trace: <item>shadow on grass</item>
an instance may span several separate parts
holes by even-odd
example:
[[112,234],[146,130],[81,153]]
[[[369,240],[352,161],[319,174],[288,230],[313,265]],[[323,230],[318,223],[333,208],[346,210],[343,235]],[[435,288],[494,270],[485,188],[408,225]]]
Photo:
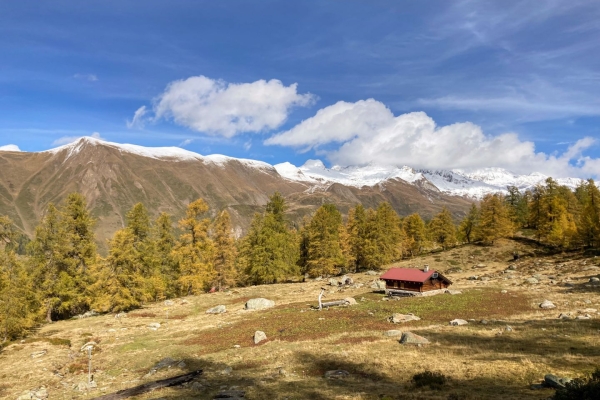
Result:
[[[188,371],[203,369],[206,373],[199,381],[204,387],[200,390],[193,391],[189,386],[176,389],[177,393],[162,394],[158,390],[147,398],[170,400],[197,399],[213,399],[220,392],[220,388],[229,388],[234,386],[246,392],[246,398],[250,400],[277,399],[291,399],[329,400],[335,398],[385,399],[389,400],[446,399],[466,400],[488,398],[514,399],[519,398],[542,399],[552,394],[552,390],[531,391],[528,386],[523,384],[476,377],[471,379],[459,380],[450,379],[441,389],[435,390],[428,387],[416,388],[410,381],[412,376],[407,376],[400,379],[391,377],[381,373],[376,362],[368,363],[355,363],[339,358],[325,357],[306,352],[302,352],[294,356],[304,370],[304,374],[288,379],[279,373],[269,374],[257,372],[256,376],[248,377],[247,371],[234,369],[229,376],[221,373],[228,365],[197,359],[184,359]],[[333,369],[340,369],[350,372],[350,377],[343,379],[324,379],[324,372]]]

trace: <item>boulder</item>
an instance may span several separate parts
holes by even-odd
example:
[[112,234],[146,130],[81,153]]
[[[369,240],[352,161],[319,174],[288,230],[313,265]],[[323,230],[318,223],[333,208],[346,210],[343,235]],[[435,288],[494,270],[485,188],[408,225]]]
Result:
[[254,298],[256,299],[251,299],[246,302],[245,307],[246,310],[258,310],[270,308],[275,306],[275,302],[274,301],[263,298]]
[[254,335],[254,343],[257,344],[263,341],[267,340],[267,338],[266,334],[262,331],[256,331]]
[[484,268],[488,265],[481,263],[480,263],[475,266],[478,268]]
[[564,313],[560,313],[558,317],[558,319],[571,319],[571,316],[568,314]]
[[334,286],[338,286],[338,282],[337,279],[331,278],[329,280],[329,285]]
[[375,280],[371,286],[372,289],[380,290],[384,290],[386,289],[386,285],[385,281],[379,280]]
[[206,314],[218,314],[225,313],[226,311],[226,306],[224,305],[218,305],[216,306],[211,308],[206,311]]
[[579,315],[575,318],[578,320],[587,320],[591,319],[591,316],[589,314],[585,314],[583,315]]
[[451,295],[456,295],[461,294],[463,293],[459,290],[456,290],[448,289],[444,292]]
[[404,332],[399,342],[402,344],[409,345],[423,345],[431,343],[425,338],[421,336],[415,334],[411,332]]
[[357,304],[357,302],[354,298],[350,297],[348,297],[343,299],[347,304],[348,305],[352,306]]
[[[565,388],[565,378],[560,378],[557,376],[552,374],[548,374],[544,376],[544,384],[548,387],[554,388],[557,389]],[[569,381],[571,380],[566,380]]]
[[549,300],[545,300],[541,303],[540,303],[539,307],[543,309],[552,309],[557,307]]
[[420,318],[412,314],[404,314],[396,313],[394,314],[388,318],[388,321],[394,323],[403,323],[412,321],[416,321],[420,320]]
[[591,277],[589,280],[589,282],[593,283],[597,283],[600,282],[600,278],[596,277]]
[[340,278],[340,283],[343,285],[352,285],[354,282],[352,278],[346,275],[345,275]]
[[449,324],[453,326],[460,326],[467,325],[468,323],[466,320],[462,319],[455,319],[449,322]]
[[47,389],[43,386],[41,388],[30,390],[28,390],[22,393],[17,399],[18,400],[43,400],[48,398],[48,393]]
[[349,372],[344,370],[331,370],[326,372],[325,371],[324,377],[327,379],[342,379],[347,377],[351,375]]

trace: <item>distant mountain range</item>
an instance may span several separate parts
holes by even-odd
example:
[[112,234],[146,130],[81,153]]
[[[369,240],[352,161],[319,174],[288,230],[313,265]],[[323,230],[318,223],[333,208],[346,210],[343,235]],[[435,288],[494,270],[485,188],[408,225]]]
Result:
[[[546,176],[539,174],[518,176],[501,169],[488,169],[470,172],[417,170],[409,167],[381,167],[370,165],[360,167],[326,168],[320,160],[310,160],[299,168],[287,163],[272,165],[259,161],[216,155],[205,156],[176,147],[154,148],[108,142],[86,137],[67,145],[41,152],[21,152],[15,147],[0,147],[0,214],[8,214],[22,230],[31,235],[49,202],[60,203],[69,192],[77,191],[85,195],[94,216],[98,220],[97,231],[100,248],[106,248],[106,239],[124,225],[126,212],[137,202],[143,202],[154,217],[162,210],[174,215],[174,220],[180,218],[189,202],[202,196],[209,204],[213,212],[228,208],[238,236],[244,232],[255,212],[262,212],[270,194],[278,191],[287,198],[291,222],[298,223],[322,204],[329,202],[335,203],[343,213],[358,203],[372,208],[387,200],[401,216],[419,211],[426,219],[446,206],[459,219],[473,202],[487,193],[506,190],[506,184],[525,189],[545,180]],[[573,187],[580,183],[579,179],[564,179],[559,182]]]

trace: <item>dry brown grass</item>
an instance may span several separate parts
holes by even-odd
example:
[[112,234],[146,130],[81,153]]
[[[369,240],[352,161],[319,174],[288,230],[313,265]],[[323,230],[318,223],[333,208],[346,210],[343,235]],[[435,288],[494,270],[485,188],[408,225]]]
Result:
[[[372,293],[369,285],[373,278],[361,273],[352,276],[366,287],[342,290],[330,289],[326,297],[330,300],[353,296],[359,303],[351,307],[334,307],[320,312],[310,310],[324,281],[240,288],[228,293],[209,294],[186,298],[188,304],[177,303],[170,311],[168,321],[162,304],[152,304],[118,321],[108,315],[79,320],[62,321],[46,326],[23,343],[12,344],[0,352],[0,397],[16,398],[23,390],[47,385],[51,398],[89,398],[144,383],[144,374],[163,357],[186,360],[186,368],[160,371],[150,379],[158,379],[195,369],[203,369],[202,392],[194,392],[189,387],[165,389],[139,398],[210,399],[223,387],[238,386],[246,390],[248,399],[447,399],[450,394],[459,399],[499,398],[522,399],[543,399],[552,395],[552,390],[532,391],[527,387],[547,373],[576,377],[600,364],[600,319],[563,321],[556,318],[560,312],[575,312],[583,308],[600,308],[600,290],[585,283],[597,272],[597,259],[579,254],[526,256],[519,261],[512,280],[503,272],[509,264],[513,248],[533,254],[534,248],[507,241],[492,247],[465,246],[451,251],[404,261],[398,266],[421,266],[425,264],[440,270],[461,269],[448,275],[464,294],[384,301],[382,294]],[[91,393],[74,392],[71,387],[86,378],[87,359],[78,349],[88,339],[101,343],[101,350],[94,353],[93,363],[99,388]],[[427,369],[439,372],[451,378],[441,391],[413,387],[411,377]],[[428,338],[432,344],[421,348],[400,346],[396,339],[382,335],[388,329],[412,330]],[[254,312],[243,310],[244,303],[252,297],[266,297],[276,301],[278,307]],[[423,319],[404,325],[391,325],[386,319],[394,312],[412,312]],[[526,285],[523,280],[534,274],[556,275],[556,284]],[[339,368],[350,371],[351,377],[342,381],[329,381],[322,378],[324,371]],[[227,314],[207,315],[205,310],[218,304],[227,304]],[[267,332],[268,341],[255,346],[252,339],[255,330]],[[450,327],[448,321],[455,318],[476,320],[465,327]],[[558,308],[548,311],[540,310],[537,305],[548,297]],[[491,276],[491,281],[471,281],[466,279],[470,275]],[[40,349],[49,351],[44,357],[32,359],[29,354]],[[161,328],[154,332],[145,327],[151,322],[161,322]],[[233,369],[230,374],[222,374],[227,365]],[[508,324],[514,331],[505,331]]]

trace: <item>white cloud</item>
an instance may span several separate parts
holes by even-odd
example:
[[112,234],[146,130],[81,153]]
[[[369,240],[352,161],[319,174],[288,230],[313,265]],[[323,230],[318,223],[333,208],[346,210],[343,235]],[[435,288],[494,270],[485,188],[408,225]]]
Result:
[[[162,119],[171,119],[177,124],[203,133],[230,138],[241,132],[259,132],[278,128],[286,121],[291,108],[298,106],[306,106],[314,103],[315,97],[310,94],[298,94],[296,83],[285,87],[280,80],[260,80],[250,83],[230,83],[220,80],[214,80],[201,75],[186,79],[171,82],[156,100],[153,108],[155,121]],[[132,121],[128,122],[128,126],[133,126],[137,121],[141,121],[147,110],[143,107],[137,110]]]
[[191,138],[187,138],[189,139],[186,139],[179,144],[178,147],[184,147],[190,144],[195,140]]
[[382,165],[406,165],[418,168],[437,169],[472,169],[490,167],[502,167],[518,173],[542,172],[556,177],[600,175],[600,161],[583,156],[583,152],[596,143],[594,138],[581,138],[560,155],[549,155],[536,151],[534,142],[522,141],[514,132],[494,136],[485,135],[480,127],[468,122],[439,127],[425,112],[416,112],[395,116],[381,103],[371,99],[354,103],[340,102],[318,111],[315,116],[306,120],[289,130],[278,134],[266,140],[264,144],[288,146],[299,148],[314,148],[333,143],[342,143],[333,150],[320,150],[332,163],[343,166],[372,163]]
[[73,78],[80,80],[85,80],[90,82],[94,82],[98,81],[98,79],[97,75],[93,74],[78,74],[80,73],[73,75]]
[[131,129],[132,128],[142,129],[145,125],[146,121],[146,115],[148,111],[146,106],[142,106],[136,110],[132,119],[133,120],[127,120],[126,123],[127,127]]
[[0,151],[6,151],[19,152],[21,151],[19,147],[18,146],[13,144],[8,144],[10,145],[6,145],[0,146]]
[[[80,136],[63,136],[53,141],[52,145],[58,146],[68,144],[76,141],[82,137]],[[99,132],[95,132],[88,136],[99,140],[104,140],[101,136]]]

